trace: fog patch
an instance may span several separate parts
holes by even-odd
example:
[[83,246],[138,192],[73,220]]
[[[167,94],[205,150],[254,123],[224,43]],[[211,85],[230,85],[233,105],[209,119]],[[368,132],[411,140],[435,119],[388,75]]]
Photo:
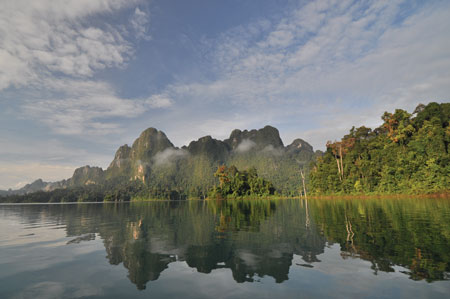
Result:
[[272,145],[267,145],[262,151],[263,153],[267,153],[276,156],[280,156],[284,154],[283,149],[279,148],[276,148]]
[[256,144],[256,143],[248,139],[244,139],[237,147],[235,150],[236,152],[243,153],[248,151],[257,145]]
[[153,158],[154,165],[157,166],[165,165],[175,161],[188,155],[187,151],[180,149],[169,148],[157,153]]

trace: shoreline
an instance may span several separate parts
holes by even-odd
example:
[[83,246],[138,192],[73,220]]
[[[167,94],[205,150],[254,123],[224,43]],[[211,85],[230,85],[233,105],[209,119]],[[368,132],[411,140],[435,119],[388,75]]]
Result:
[[323,195],[313,195],[307,197],[313,199],[333,199],[337,198],[346,199],[362,199],[385,198],[393,199],[398,198],[450,198],[450,191],[446,192],[441,192],[425,194],[402,194],[404,193],[398,194],[353,194],[341,195],[337,194]]
[[[291,197],[285,196],[270,196],[266,197],[250,197],[228,198],[189,198],[180,200],[160,199],[143,199],[124,201],[110,201],[88,202],[76,202],[78,201],[70,202],[2,202],[0,199],[0,205],[40,205],[79,204],[109,204],[126,203],[149,202],[173,202],[196,201],[211,201],[234,200],[275,200],[298,199],[305,199],[304,196],[295,196]],[[448,192],[444,192],[425,194],[353,194],[341,195],[337,194],[323,195],[310,195],[306,197],[308,199],[330,199],[328,200],[337,199],[359,199],[363,200],[368,199],[402,199],[406,198],[429,199],[450,199],[450,191]]]

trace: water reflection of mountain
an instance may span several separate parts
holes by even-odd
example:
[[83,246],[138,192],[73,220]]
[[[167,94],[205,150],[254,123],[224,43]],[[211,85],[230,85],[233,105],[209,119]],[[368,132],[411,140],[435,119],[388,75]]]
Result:
[[215,202],[160,203],[151,205],[139,204],[111,206],[112,211],[105,211],[108,217],[119,217],[124,214],[129,215],[126,222],[109,225],[98,231],[103,238],[110,262],[116,264],[122,262],[129,271],[129,278],[140,289],[144,288],[147,281],[158,279],[160,273],[173,261],[184,261],[191,267],[202,273],[210,273],[213,269],[230,268],[236,282],[253,281],[255,277],[272,276],[278,283],[287,280],[293,254],[304,256],[306,261],[317,261],[316,255],[322,253],[325,243],[324,238],[317,234],[310,234],[305,232],[314,228],[305,228],[305,213],[300,213],[303,208],[298,202],[275,203],[268,201],[228,201]]
[[[27,221],[31,225],[50,217],[54,223],[65,224],[68,236],[73,238],[68,245],[102,238],[109,262],[114,265],[122,264],[128,271],[128,278],[140,289],[144,289],[148,281],[157,280],[170,263],[180,261],[202,273],[209,273],[215,269],[224,268],[230,269],[236,282],[252,281],[263,276],[273,277],[277,283],[288,279],[294,255],[302,256],[304,267],[319,261],[318,255],[324,252],[325,244],[340,243],[342,259],[358,258],[370,261],[375,275],[378,271],[393,272],[395,266],[403,266],[411,279],[431,281],[448,279],[450,271],[450,204],[447,200],[311,200],[307,202],[303,200],[206,201],[166,202],[90,205],[60,205],[32,207],[36,211],[30,214]],[[14,207],[23,219],[31,207]]]

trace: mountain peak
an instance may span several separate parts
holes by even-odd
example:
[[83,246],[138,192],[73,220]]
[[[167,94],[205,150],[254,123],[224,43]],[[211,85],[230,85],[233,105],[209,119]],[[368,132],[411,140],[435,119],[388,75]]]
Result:
[[307,142],[302,139],[298,138],[291,143],[291,144],[286,147],[289,152],[291,152],[296,151],[296,152],[304,150],[308,151],[313,152],[313,147]]
[[196,141],[191,141],[187,149],[190,153],[194,155],[206,155],[211,157],[216,160],[223,161],[227,155],[229,150],[228,146],[225,142],[215,139],[208,135],[200,138]]
[[104,173],[102,168],[98,167],[92,167],[88,165],[82,167],[80,167],[75,170],[73,175],[71,179],[70,180],[70,185],[78,185],[76,186],[82,185],[97,184],[102,182],[104,178]]
[[141,132],[141,133],[139,137],[140,138],[141,138],[145,136],[157,135],[163,133],[161,134],[165,134],[161,131],[160,131],[157,129],[153,127],[150,127],[148,128]]
[[121,146],[120,146],[118,150],[116,151],[115,156],[113,160],[109,166],[108,169],[111,168],[121,168],[126,161],[129,160],[131,152],[131,148],[126,144]]
[[170,147],[174,147],[174,146],[167,137],[164,132],[158,130],[152,127],[150,127],[142,132],[138,138],[134,142],[132,146],[132,153],[133,157],[141,159],[148,160],[147,158],[154,156],[158,152],[162,151]]
[[224,141],[234,149],[236,149],[243,143],[250,144],[254,144],[254,147],[258,149],[262,149],[270,145],[276,148],[280,148],[284,147],[283,143],[280,137],[278,129],[268,125],[263,128],[258,130],[254,129],[249,131],[247,130],[242,131],[238,129],[233,130],[229,138]]

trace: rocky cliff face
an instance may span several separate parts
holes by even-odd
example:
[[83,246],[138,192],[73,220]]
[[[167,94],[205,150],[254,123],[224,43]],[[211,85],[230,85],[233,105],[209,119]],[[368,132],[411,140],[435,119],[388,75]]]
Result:
[[114,168],[121,169],[125,168],[129,166],[130,159],[131,149],[127,144],[124,145],[119,147],[119,148],[116,152],[115,156],[108,169],[112,169]]
[[98,167],[95,167],[85,166],[76,169],[71,179],[69,179],[69,186],[79,186],[97,184],[102,184],[104,181],[104,172],[102,168]]
[[163,132],[153,128],[148,128],[136,139],[131,147],[124,145],[117,150],[115,157],[106,171],[106,177],[109,179],[116,177],[126,177],[132,180],[140,180],[145,182],[148,177],[151,167],[154,161],[154,157],[158,154],[169,148],[175,148],[174,146]]

